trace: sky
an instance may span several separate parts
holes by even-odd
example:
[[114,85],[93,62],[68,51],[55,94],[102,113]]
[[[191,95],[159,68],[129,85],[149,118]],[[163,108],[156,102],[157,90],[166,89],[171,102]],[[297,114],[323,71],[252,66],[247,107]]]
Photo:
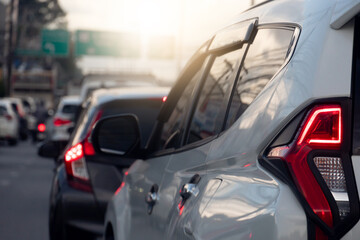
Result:
[[68,23],[68,27],[73,30],[78,29],[85,29],[134,32],[150,35],[172,35],[177,36],[189,32],[196,37],[208,34],[218,29],[223,25],[230,21],[232,17],[243,11],[248,7],[251,0],[101,0],[59,0],[60,4],[67,13]]
[[[158,72],[163,74],[165,67],[169,73],[166,75],[172,78],[178,73],[187,60],[201,44],[207,40],[218,30],[225,26],[232,21],[234,17],[249,7],[252,0],[100,0],[59,0],[59,3],[67,14],[68,26],[69,30],[73,31],[81,29],[84,30],[94,30],[137,33],[145,38],[151,36],[173,36],[176,40],[176,58],[169,66],[168,62],[163,64],[143,61],[133,63],[109,58],[95,58],[91,57],[80,59],[79,63],[83,69],[93,69],[103,63],[108,66],[119,69],[123,67],[146,66],[154,71],[158,68]],[[145,72],[150,69],[144,69]]]

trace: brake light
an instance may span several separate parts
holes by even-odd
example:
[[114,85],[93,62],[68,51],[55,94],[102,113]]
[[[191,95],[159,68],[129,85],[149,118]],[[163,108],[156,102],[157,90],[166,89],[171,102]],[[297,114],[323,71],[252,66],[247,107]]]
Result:
[[82,143],[78,143],[66,151],[64,160],[66,172],[68,177],[68,181],[71,186],[77,189],[87,191],[92,191],[92,189],[90,185],[89,178],[84,157],[84,148]]
[[167,96],[164,96],[162,99],[163,102],[166,102],[167,98]]
[[72,187],[81,190],[91,192],[92,190],[86,165],[85,156],[95,155],[95,151],[93,146],[89,139],[93,127],[96,122],[100,119],[102,115],[102,111],[98,111],[92,120],[90,126],[86,135],[84,139],[81,143],[76,144],[66,151],[64,160],[69,183]]
[[[334,219],[337,218],[343,219],[349,214],[350,210],[344,171],[340,152],[343,140],[343,129],[342,110],[339,105],[321,105],[313,108],[309,113],[304,122],[301,126],[292,143],[288,145],[275,147],[270,150],[267,156],[269,159],[274,158],[280,158],[285,162],[289,169],[293,180],[299,191],[303,196],[314,213],[330,228],[334,228]],[[321,184],[319,183],[319,175],[336,201],[339,212],[339,216],[334,216],[334,212]],[[327,239],[327,236],[317,226],[316,231],[316,239]]]
[[302,132],[300,136],[301,136],[298,142],[298,145],[302,144],[305,141],[310,144],[312,143],[325,144],[333,144],[333,145],[341,143],[341,135],[342,131],[341,120],[341,107],[330,107],[328,108],[314,109],[312,112],[311,117],[309,117]]
[[67,119],[63,119],[56,117],[58,118],[54,118],[53,122],[54,126],[58,127],[60,126],[67,125],[72,123],[72,121]]
[[39,123],[41,124],[38,124],[37,128],[39,132],[43,133],[43,131],[44,133],[46,129],[46,125],[43,123]]
[[8,114],[6,114],[5,117],[8,121],[11,121],[12,120],[12,116]]

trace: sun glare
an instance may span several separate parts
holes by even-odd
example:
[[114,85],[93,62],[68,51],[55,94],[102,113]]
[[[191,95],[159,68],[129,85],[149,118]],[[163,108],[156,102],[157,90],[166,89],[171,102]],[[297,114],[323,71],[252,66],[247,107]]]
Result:
[[137,16],[138,25],[139,29],[142,34],[150,35],[163,34],[168,34],[175,33],[173,29],[177,27],[173,16],[175,12],[171,12],[174,6],[167,6],[170,4],[163,1],[150,1],[145,0],[138,2],[137,13],[136,18]]

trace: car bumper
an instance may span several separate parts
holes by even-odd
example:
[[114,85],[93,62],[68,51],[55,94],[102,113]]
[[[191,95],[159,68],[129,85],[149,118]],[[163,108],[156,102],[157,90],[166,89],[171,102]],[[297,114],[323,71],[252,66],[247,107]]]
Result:
[[51,194],[50,201],[50,218],[54,216],[53,212],[56,209],[61,209],[62,219],[64,225],[73,227],[78,229],[84,231],[91,233],[95,235],[99,235],[103,234],[103,219],[99,213],[99,210],[93,195],[92,193],[82,191],[72,188],[68,183],[65,172],[63,167],[60,167],[57,171],[53,181]]

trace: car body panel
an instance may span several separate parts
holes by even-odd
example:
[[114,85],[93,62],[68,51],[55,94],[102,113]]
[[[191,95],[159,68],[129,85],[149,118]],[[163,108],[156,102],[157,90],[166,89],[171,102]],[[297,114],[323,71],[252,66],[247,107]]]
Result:
[[333,11],[333,15],[331,21],[331,27],[335,29],[339,29],[351,19],[358,13],[360,12],[360,1],[358,0],[338,0],[336,5]]
[[[65,170],[63,165],[58,168],[56,173],[54,176],[52,184],[52,188],[50,196],[50,225],[59,224],[66,226],[78,227],[94,233],[95,234],[101,234],[103,231],[103,222],[97,219],[101,219],[94,196],[88,192],[77,190],[69,186],[66,175]],[[58,223],[53,222],[55,217],[54,214],[61,214],[62,223],[56,222]],[[56,209],[61,209],[57,212]]]
[[[159,205],[155,207],[154,216],[140,222],[132,221],[130,226],[126,224],[134,215],[134,209],[141,209],[142,203],[133,201],[130,195],[133,184],[131,171],[125,181],[124,188],[114,197],[107,210],[106,224],[113,224],[115,231],[115,239],[142,239],[146,236],[153,239],[305,239],[309,237],[309,220],[303,205],[290,186],[270,173],[260,165],[258,159],[262,157],[265,149],[289,122],[315,100],[338,97],[351,98],[354,27],[354,20],[349,21],[338,30],[331,29],[331,22],[338,7],[338,1],[286,0],[282,1],[271,1],[243,13],[232,24],[258,18],[258,28],[266,26],[273,27],[296,26],[301,32],[290,60],[267,84],[260,93],[240,117],[231,127],[209,142],[201,146],[206,149],[202,157],[197,158],[195,152],[198,146],[186,146],[168,154],[166,169],[158,168],[158,174],[164,176],[160,186]],[[202,170],[204,174],[198,186],[200,190],[199,195],[186,202],[182,211],[176,206],[180,201],[179,188],[192,173],[199,172],[202,176]],[[343,239],[358,239],[359,223]],[[138,232],[134,235],[136,226],[146,229],[153,225],[154,230],[145,231],[145,235]],[[204,159],[206,164],[187,166],[192,158],[196,161]],[[147,171],[137,171],[136,178],[147,179]],[[149,164],[148,168],[154,168],[151,157],[139,165]],[[355,174],[358,179],[360,166],[353,161]],[[274,41],[272,38],[265,41]],[[152,235],[153,231],[159,232]]]
[[[183,185],[188,183],[194,175],[198,174],[200,177],[206,175],[206,158],[212,144],[206,144],[188,151],[185,151],[168,156],[168,164],[163,174],[163,179],[160,186],[159,193],[159,199],[158,203],[154,208],[152,215],[153,221],[154,231],[158,231],[157,235],[164,239],[167,235],[171,236],[172,229],[168,229],[170,224],[170,227],[179,215],[183,211],[179,205],[182,199],[179,193]],[[200,193],[205,190],[205,186],[200,178],[200,181],[197,187]],[[189,203],[195,197],[194,195],[187,199],[184,206]],[[152,163],[153,158],[146,161],[148,162],[151,168],[155,167]]]
[[[161,234],[157,231],[158,225],[154,218],[154,214],[148,214],[148,207],[145,198],[147,194],[156,183],[160,187],[168,161],[168,156],[153,158],[149,161],[137,160],[131,167],[128,172],[126,179],[128,179],[128,185],[124,184],[128,191],[128,195],[126,197],[127,202],[121,204],[125,204],[122,208],[127,208],[132,212],[128,213],[127,211],[119,213],[127,218],[117,223],[119,225],[124,224],[132,230],[124,232],[120,239],[140,239],[145,235],[153,239],[161,239]],[[158,202],[156,202],[153,208],[153,212],[163,210],[159,209]],[[140,231],[138,230],[137,226],[142,226]],[[119,195],[122,195],[124,191],[120,191]]]

